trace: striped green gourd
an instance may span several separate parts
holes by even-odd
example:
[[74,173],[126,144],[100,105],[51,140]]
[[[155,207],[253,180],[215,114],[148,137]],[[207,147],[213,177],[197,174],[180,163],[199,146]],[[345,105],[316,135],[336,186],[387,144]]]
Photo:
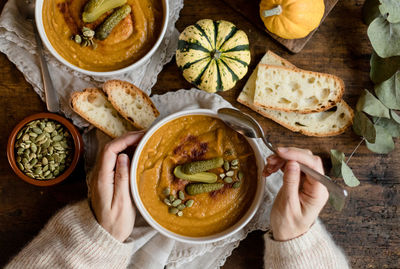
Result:
[[229,90],[235,85],[237,81],[244,77],[248,70],[248,66],[251,59],[250,55],[248,38],[244,31],[240,30],[233,24],[227,21],[215,21],[208,19],[202,19],[195,24],[189,26],[180,34],[179,39],[178,48],[176,52],[176,61],[178,66],[182,71],[185,79],[199,88],[208,92],[213,92]]

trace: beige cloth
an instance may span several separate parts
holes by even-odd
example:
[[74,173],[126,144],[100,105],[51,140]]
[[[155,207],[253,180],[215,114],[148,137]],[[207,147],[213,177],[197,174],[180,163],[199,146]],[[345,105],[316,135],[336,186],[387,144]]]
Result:
[[[130,254],[136,246],[134,241],[122,243],[115,239],[97,223],[90,209],[88,201],[84,200],[71,206],[67,206],[54,216],[36,238],[25,247],[6,267],[7,269],[20,268],[108,268],[126,268],[130,261]],[[348,269],[346,258],[338,247],[334,243],[320,222],[317,222],[307,233],[298,238],[284,242],[278,242],[271,239],[270,235],[266,233],[265,268],[275,269],[282,268],[289,269],[293,268],[306,269],[312,268],[335,269]],[[150,268],[144,265],[143,269]]]

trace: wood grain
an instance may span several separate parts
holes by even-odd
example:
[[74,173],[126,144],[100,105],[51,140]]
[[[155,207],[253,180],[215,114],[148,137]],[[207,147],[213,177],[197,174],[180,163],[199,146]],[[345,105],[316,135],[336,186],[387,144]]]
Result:
[[[321,213],[322,220],[338,245],[344,249],[353,268],[400,268],[400,165],[400,146],[397,140],[395,152],[385,155],[371,154],[363,144],[349,163],[361,181],[361,185],[350,190],[350,199],[344,211],[340,213],[327,206]],[[177,27],[179,31],[203,18],[230,20],[248,34],[252,53],[251,71],[269,48],[301,68],[338,75],[345,81],[346,89],[344,98],[353,108],[359,95],[364,88],[373,89],[368,76],[371,49],[366,33],[366,27],[361,20],[361,8],[364,0],[340,1],[304,48],[301,53],[293,55],[257,27],[253,23],[220,0],[187,0],[177,23]],[[2,148],[0,155],[0,250],[0,268],[40,231],[50,217],[63,206],[86,197],[85,173],[81,164],[72,176],[63,183],[54,187],[42,188],[32,186],[22,181],[15,176],[7,163],[5,147],[8,136],[14,126],[27,115],[46,110],[44,105],[21,74],[5,55],[0,54],[0,123],[2,130],[0,137]],[[359,138],[350,130],[337,137],[323,138],[306,137],[290,131],[250,110],[235,101],[250,73],[239,82],[234,89],[220,94],[235,106],[255,117],[261,124],[273,143],[278,145],[308,148],[323,157],[326,170],[330,168],[328,153],[332,147],[344,152],[348,155],[359,142]],[[257,231],[250,234],[228,258],[224,267],[228,269],[263,268],[263,232]],[[158,76],[158,81],[152,91],[157,94],[193,87],[183,79],[173,59]],[[0,0],[1,8],[7,0]]]
[[[266,29],[259,15],[259,1],[237,0],[223,0],[236,11],[241,14],[250,21],[258,28],[266,32],[274,39],[285,47],[290,51],[294,53],[300,52],[307,43],[318,29],[318,27],[307,35],[306,37],[297,39],[285,39],[278,36],[272,33]],[[322,24],[333,8],[337,4],[338,0],[324,0],[325,9],[324,14],[321,20],[320,24]]]

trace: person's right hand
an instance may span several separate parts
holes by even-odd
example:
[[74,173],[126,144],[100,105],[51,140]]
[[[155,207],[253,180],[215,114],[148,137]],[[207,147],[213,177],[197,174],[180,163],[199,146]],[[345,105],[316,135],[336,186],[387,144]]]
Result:
[[267,158],[267,165],[264,170],[266,177],[282,168],[284,172],[283,180],[283,184],[275,199],[271,212],[270,221],[273,238],[278,241],[286,241],[298,237],[307,232],[316,220],[320,212],[328,199],[329,194],[325,186],[300,171],[299,163],[306,165],[323,174],[323,166],[320,157],[313,155],[311,151],[297,148],[278,148],[278,155],[272,155]]

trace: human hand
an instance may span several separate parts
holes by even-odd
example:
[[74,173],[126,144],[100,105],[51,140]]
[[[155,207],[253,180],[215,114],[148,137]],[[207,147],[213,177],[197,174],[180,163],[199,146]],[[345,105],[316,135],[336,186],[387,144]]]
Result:
[[329,194],[325,186],[300,171],[299,163],[306,165],[323,174],[323,166],[320,157],[313,155],[311,151],[303,149],[293,148],[278,148],[278,155],[272,155],[267,158],[267,165],[264,170],[264,175],[268,176],[282,168],[284,172],[283,180],[283,184],[275,199],[271,212],[270,218],[272,233],[275,240],[282,241],[286,241],[300,236],[308,231],[317,218],[320,212],[328,199]]
[[126,153],[120,153],[129,147],[137,144],[143,136],[143,132],[130,132],[105,145],[100,155],[92,174],[91,183],[92,194],[91,201],[92,208],[95,216],[100,225],[115,238],[122,242],[126,240],[133,230],[136,213],[133,204],[130,194],[130,176],[129,172],[130,166],[130,160]]

